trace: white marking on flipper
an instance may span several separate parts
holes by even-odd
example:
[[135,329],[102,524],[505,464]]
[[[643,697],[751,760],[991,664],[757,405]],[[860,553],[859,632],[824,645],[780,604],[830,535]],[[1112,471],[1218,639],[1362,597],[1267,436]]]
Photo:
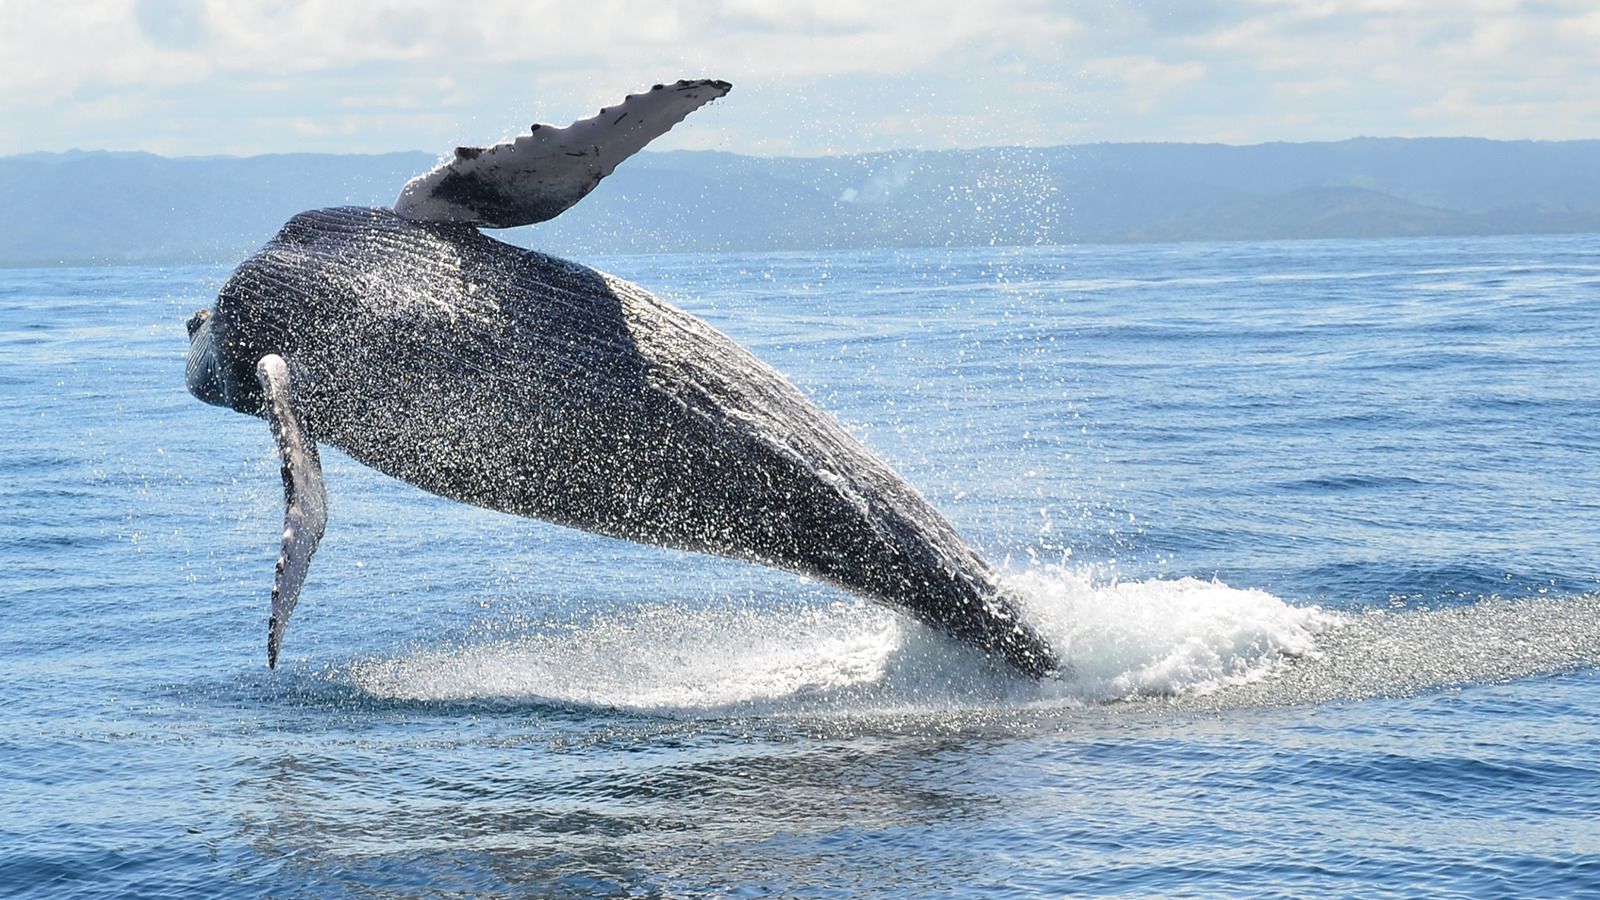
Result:
[[296,603],[312,557],[324,533],[326,522],[326,497],[316,445],[306,434],[295,406],[288,366],[281,356],[269,354],[257,361],[256,374],[264,392],[264,411],[278,447],[285,498],[284,528],[280,553],[276,565],[268,640],[268,664],[274,668],[283,636]]
[[496,228],[530,224],[550,219],[578,202],[620,163],[703,105],[726,94],[732,87],[726,81],[696,80],[655,87],[564,128],[535,124],[531,133],[486,149],[459,147],[452,159],[407,183],[393,206],[396,213],[412,220],[457,223]]

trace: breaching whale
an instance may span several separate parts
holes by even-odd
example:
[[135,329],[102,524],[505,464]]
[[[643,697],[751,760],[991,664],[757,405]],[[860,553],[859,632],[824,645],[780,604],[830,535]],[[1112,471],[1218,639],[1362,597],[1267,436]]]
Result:
[[578,264],[503,243],[477,230],[545,221],[577,202],[622,160],[731,87],[726,82],[701,80],[658,86],[566,128],[535,125],[530,133],[488,148],[460,148],[436,169],[407,183],[393,209],[335,208],[300,213],[230,275],[214,304],[191,317],[187,385],[198,399],[268,420],[279,452],[286,507],[268,630],[268,664],[272,667],[325,524],[327,501],[316,445],[331,444],[368,466],[447,498],[628,540],[728,556],[802,573],[890,606],[1037,679],[1059,669],[1055,654],[1001,587],[996,572],[917,491],[775,370],[705,323],[627,282]]

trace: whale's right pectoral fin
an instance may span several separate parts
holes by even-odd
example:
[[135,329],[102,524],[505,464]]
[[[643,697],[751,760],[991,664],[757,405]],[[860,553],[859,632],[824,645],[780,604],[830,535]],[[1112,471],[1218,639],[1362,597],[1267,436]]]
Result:
[[280,554],[277,560],[268,635],[268,664],[274,669],[283,637],[313,556],[324,533],[326,521],[326,496],[315,442],[307,435],[295,404],[288,366],[283,358],[270,353],[258,361],[256,372],[264,393],[263,412],[271,427],[279,453],[285,498],[284,527]]

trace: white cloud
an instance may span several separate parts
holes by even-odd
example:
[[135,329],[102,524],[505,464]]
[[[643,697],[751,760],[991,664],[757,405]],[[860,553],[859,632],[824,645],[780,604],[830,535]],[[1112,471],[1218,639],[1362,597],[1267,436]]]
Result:
[[1123,85],[1133,109],[1141,113],[1147,113],[1158,103],[1169,95],[1201,79],[1207,70],[1203,63],[1192,61],[1166,63],[1149,56],[1120,56],[1092,60],[1083,66],[1087,72],[1117,80]]
[[746,152],[798,152],[1132,139],[1259,140],[1340,138],[1360,134],[1480,134],[1497,137],[1600,137],[1599,13],[1588,0],[1193,0],[1180,5],[1097,0],[1068,4],[1037,0],[813,0],[656,0],[648,6],[616,0],[477,0],[469,5],[403,0],[73,0],[0,0],[0,117],[10,133],[0,151],[108,146],[199,153],[280,150],[444,149],[458,142],[493,140],[534,120],[567,121],[654,81],[706,75],[734,81],[735,93],[666,138],[669,146],[714,146]]

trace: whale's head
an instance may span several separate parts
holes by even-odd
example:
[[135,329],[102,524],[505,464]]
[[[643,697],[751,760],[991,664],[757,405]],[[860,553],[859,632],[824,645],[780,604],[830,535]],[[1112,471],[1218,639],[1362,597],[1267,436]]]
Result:
[[254,373],[254,364],[264,353],[240,338],[237,327],[229,330],[219,297],[218,309],[200,309],[186,321],[190,344],[186,369],[186,384],[191,394],[204,402],[252,415],[261,415],[262,392]]
[[214,315],[210,309],[200,309],[191,316],[187,323],[190,344],[186,372],[186,380],[189,391],[200,400],[213,405],[231,407],[222,358],[222,350],[213,326]]

